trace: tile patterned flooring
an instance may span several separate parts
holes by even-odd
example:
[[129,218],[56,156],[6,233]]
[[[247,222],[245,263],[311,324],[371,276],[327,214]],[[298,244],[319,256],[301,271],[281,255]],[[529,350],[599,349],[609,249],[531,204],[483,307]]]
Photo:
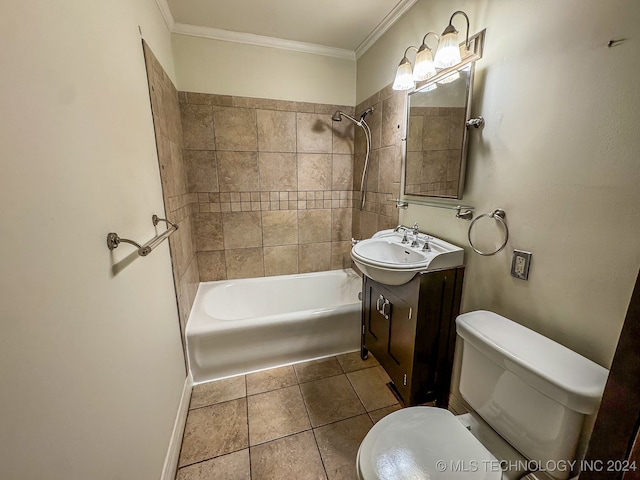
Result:
[[194,387],[181,450],[176,480],[343,480],[356,479],[355,468],[356,455],[361,441],[376,421],[402,407],[385,384],[391,380],[372,355],[365,361],[360,360],[359,351],[347,354],[198,385]]

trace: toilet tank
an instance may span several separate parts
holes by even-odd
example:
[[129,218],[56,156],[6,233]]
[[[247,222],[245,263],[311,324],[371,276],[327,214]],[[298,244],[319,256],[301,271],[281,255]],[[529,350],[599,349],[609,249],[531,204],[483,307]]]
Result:
[[[533,331],[506,318],[488,311],[476,311],[457,316],[457,334],[463,339],[463,350],[460,383],[460,393],[479,415],[495,430],[526,457],[542,466],[560,466],[575,459],[576,450],[585,418],[597,411],[609,371],[565,347]],[[555,478],[568,478],[570,472],[556,469],[548,472]]]

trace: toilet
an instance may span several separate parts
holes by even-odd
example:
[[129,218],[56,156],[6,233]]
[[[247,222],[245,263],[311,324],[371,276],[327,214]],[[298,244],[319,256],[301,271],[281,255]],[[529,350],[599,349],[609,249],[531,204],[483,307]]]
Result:
[[463,341],[459,391],[474,411],[457,417],[447,410],[434,407],[409,407],[386,416],[373,426],[360,445],[357,457],[357,475],[360,480],[437,480],[441,479],[516,480],[533,471],[535,476],[563,480],[579,473],[578,446],[586,420],[596,414],[605,386],[608,370],[555,342],[504,317],[489,311],[475,311],[458,316],[456,320],[457,333]]

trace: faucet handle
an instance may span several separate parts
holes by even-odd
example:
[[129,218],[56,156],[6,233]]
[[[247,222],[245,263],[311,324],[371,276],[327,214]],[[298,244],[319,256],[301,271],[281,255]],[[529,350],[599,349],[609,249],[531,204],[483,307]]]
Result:
[[428,251],[432,250],[430,248],[429,242],[431,239],[432,238],[428,235],[426,235],[425,238],[424,244],[422,250],[424,251]]

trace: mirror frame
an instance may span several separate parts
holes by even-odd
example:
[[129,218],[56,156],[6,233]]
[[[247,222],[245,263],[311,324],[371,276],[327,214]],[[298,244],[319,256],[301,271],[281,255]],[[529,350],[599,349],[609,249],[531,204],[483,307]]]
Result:
[[[442,70],[427,80],[417,83],[414,89],[408,91],[405,104],[405,118],[402,158],[401,181],[400,200],[406,200],[415,203],[425,202],[431,199],[456,200],[462,199],[464,188],[468,146],[468,128],[466,124],[471,117],[471,113],[473,90],[473,85],[475,73],[475,62],[482,57],[486,30],[483,30],[469,38],[469,51],[464,48],[465,42],[460,44],[461,48],[462,61],[456,65]],[[464,121],[465,122],[461,152],[461,161],[458,187],[456,196],[427,195],[411,194],[405,193],[406,181],[408,135],[410,108],[410,96],[424,90],[455,72],[469,68],[469,73]]]

